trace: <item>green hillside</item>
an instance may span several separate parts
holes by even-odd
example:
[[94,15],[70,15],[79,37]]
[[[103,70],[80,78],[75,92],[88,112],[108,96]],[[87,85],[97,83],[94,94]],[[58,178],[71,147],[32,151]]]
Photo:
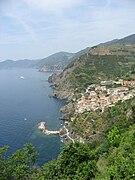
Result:
[[121,78],[131,79],[134,78],[135,64],[135,45],[111,45],[113,46],[108,46],[98,47],[92,48],[89,52],[84,54],[77,59],[77,60],[70,63],[60,75],[58,75],[54,83],[55,83],[57,87],[56,90],[59,89],[57,90],[71,89],[71,88],[75,90],[77,88],[81,89],[85,89],[88,85],[95,83],[99,83],[102,80],[108,80],[110,79],[115,80]]

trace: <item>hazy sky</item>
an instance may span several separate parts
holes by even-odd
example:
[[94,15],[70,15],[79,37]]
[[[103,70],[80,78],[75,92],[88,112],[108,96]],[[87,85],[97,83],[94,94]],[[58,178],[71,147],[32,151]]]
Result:
[[121,38],[128,35],[135,33],[135,0],[0,0],[0,60],[11,59],[19,59],[28,58],[33,59],[45,57],[56,52],[62,51],[75,52],[87,47],[116,38]]

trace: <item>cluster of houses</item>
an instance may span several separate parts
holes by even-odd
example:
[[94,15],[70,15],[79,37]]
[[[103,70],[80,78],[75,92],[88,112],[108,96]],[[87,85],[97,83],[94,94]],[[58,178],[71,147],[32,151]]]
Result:
[[[76,112],[77,113],[82,113],[85,111],[95,111],[98,109],[99,109],[103,112],[106,107],[110,107],[112,106],[120,100],[123,101],[133,98],[135,94],[135,89],[130,87],[135,87],[135,81],[128,81],[121,80],[117,81],[102,81],[101,80],[100,85],[93,84],[89,86],[86,90],[86,91],[78,101],[77,99]],[[117,87],[113,88],[106,88],[108,87],[106,86],[112,84],[117,84]]]

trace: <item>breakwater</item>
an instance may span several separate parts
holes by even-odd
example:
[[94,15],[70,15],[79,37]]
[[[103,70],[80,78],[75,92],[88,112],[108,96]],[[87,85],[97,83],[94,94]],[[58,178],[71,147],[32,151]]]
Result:
[[38,129],[42,131],[45,135],[56,135],[60,133],[60,131],[59,130],[55,131],[51,131],[46,129],[45,122],[40,122],[38,125]]

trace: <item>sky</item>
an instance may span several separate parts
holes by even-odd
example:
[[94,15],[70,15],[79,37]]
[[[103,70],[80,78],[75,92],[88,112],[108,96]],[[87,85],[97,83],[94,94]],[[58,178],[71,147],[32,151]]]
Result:
[[76,52],[85,48],[93,46],[103,42],[118,38],[122,38],[131,34],[135,34],[135,0],[0,0],[0,61],[8,59],[14,59],[12,60],[23,59],[37,59],[46,57],[54,53],[62,51],[71,52]]

